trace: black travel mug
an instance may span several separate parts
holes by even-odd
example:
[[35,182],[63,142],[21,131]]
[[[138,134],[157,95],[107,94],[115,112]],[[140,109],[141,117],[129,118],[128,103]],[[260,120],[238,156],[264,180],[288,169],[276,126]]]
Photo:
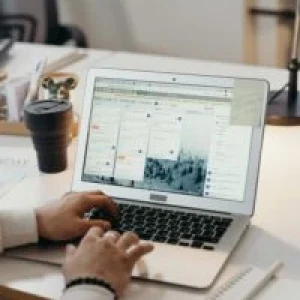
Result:
[[25,106],[24,111],[24,120],[27,128],[30,130],[34,146],[37,153],[38,163],[40,171],[46,173],[55,173],[63,171],[67,168],[67,148],[70,138],[72,122],[72,105],[69,101],[46,100],[39,100]]

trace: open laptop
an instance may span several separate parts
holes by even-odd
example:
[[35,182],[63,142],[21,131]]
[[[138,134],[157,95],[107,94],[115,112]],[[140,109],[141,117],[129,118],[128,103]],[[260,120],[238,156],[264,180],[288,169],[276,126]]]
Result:
[[[264,118],[269,87],[266,81],[254,79],[234,78],[110,69],[90,70],[87,79],[72,190],[77,191],[100,189],[114,198],[119,205],[121,217],[117,226],[120,231],[134,230],[143,239],[155,242],[155,250],[138,263],[133,273],[134,277],[199,288],[210,287],[248,226],[254,209],[264,127]],[[50,251],[32,249],[19,251],[19,256],[61,264],[63,257],[61,249]],[[101,217],[101,212],[93,210],[90,217]]]

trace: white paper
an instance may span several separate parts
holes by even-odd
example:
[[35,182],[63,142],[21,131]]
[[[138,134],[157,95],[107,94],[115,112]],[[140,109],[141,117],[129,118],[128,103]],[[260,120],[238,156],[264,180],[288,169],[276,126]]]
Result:
[[261,291],[254,299],[257,300],[285,300],[283,299],[290,300],[296,300],[300,299],[300,282],[293,280],[276,278],[273,280],[263,289]]
[[8,110],[8,121],[11,122],[16,122],[20,121],[23,111],[24,102],[28,91],[29,83],[29,79],[27,78],[17,78],[19,79],[14,79],[10,81],[6,84],[6,99]]
[[0,147],[0,198],[7,194],[15,185],[37,170],[37,164],[34,151],[33,149],[24,148],[20,148]]

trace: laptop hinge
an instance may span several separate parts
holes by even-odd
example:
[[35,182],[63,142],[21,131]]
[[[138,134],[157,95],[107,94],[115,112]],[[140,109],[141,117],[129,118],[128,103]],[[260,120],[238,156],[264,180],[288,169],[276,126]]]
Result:
[[216,211],[212,210],[208,210],[192,208],[178,206],[172,205],[167,205],[159,202],[159,201],[155,202],[151,201],[144,202],[136,201],[132,199],[118,198],[114,198],[117,200],[123,201],[129,203],[140,205],[144,205],[147,206],[149,205],[157,207],[167,207],[175,209],[175,208],[182,209],[187,209],[193,211],[198,211],[215,214],[219,214],[231,216],[233,215],[237,216],[239,215],[243,216],[245,215],[238,214],[234,214],[226,212]]

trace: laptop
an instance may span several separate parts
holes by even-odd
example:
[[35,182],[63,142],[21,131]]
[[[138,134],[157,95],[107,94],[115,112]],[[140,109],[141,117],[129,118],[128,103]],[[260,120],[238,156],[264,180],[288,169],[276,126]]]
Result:
[[[211,286],[249,225],[254,210],[263,136],[265,114],[269,85],[264,80],[126,70],[114,69],[95,69],[88,72],[72,188],[73,191],[100,190],[113,197],[120,207],[120,220],[116,226],[119,231],[135,231],[142,239],[154,241],[155,250],[140,261],[133,270],[133,277],[196,288],[207,288]],[[31,247],[30,250],[19,250],[19,256],[37,260],[41,260],[61,264],[64,257],[62,249],[50,251]],[[102,212],[95,209],[89,215],[93,218],[103,217]]]

